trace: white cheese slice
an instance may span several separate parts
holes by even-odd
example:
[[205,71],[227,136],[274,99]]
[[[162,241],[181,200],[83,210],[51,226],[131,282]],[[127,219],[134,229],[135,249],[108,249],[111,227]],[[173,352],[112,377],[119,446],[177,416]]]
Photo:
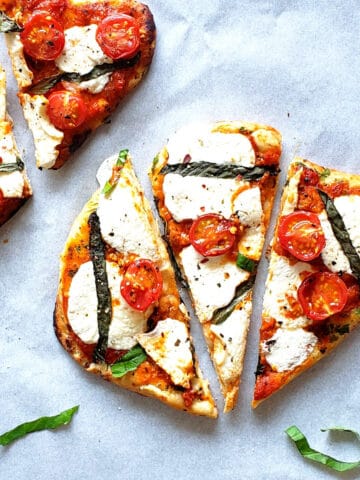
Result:
[[109,72],[97,77],[90,80],[84,81],[79,83],[78,86],[81,90],[87,90],[92,93],[95,94],[99,93],[102,91],[109,81],[112,74]]
[[251,134],[251,138],[252,138],[257,147],[259,152],[263,152],[268,150],[269,148],[273,148],[275,147],[281,149],[281,137],[279,133],[273,130],[261,128],[256,130]]
[[262,351],[265,355],[266,360],[273,370],[280,372],[289,371],[302,364],[312,353],[318,341],[316,335],[301,328],[291,329],[279,328],[271,338],[261,344]]
[[184,323],[170,318],[159,321],[154,329],[148,333],[137,335],[137,339],[150,357],[164,370],[168,373],[175,385],[179,385],[185,388],[190,388],[190,381],[194,374],[193,367],[193,360],[191,348],[191,344],[188,329]]
[[[69,292],[68,309],[68,318],[71,326],[74,331],[84,343],[90,344],[97,343],[99,336],[97,318],[97,307],[98,303],[96,291],[95,279],[92,262],[87,262],[81,265],[79,269],[73,277]],[[120,290],[120,285],[122,278],[118,271],[118,266],[114,263],[106,262],[107,277],[112,300],[112,318],[109,331],[108,346],[115,349],[130,349],[137,343],[136,335],[146,330],[147,319],[151,313],[151,308],[144,312],[140,312],[133,309],[128,305],[121,295]]]
[[226,163],[250,167],[255,165],[255,153],[251,143],[247,137],[239,133],[230,133],[216,132],[212,131],[214,125],[208,124],[193,124],[180,129],[175,135],[170,138],[166,147],[169,155],[168,162],[170,164],[182,163],[186,159],[187,161],[196,162],[203,161],[221,164]]
[[360,254],[360,228],[359,223],[360,201],[360,195],[353,195],[346,195],[334,198],[334,202],[335,206],[342,217],[345,225],[345,227],[348,232],[351,241],[359,256]]
[[20,33],[12,33],[10,32],[5,35],[7,46],[11,59],[15,77],[16,77],[20,89],[30,86],[32,84],[33,74],[28,67],[24,56],[23,45],[20,39]]
[[46,97],[42,95],[35,95],[31,96],[27,94],[22,94],[23,109],[25,117],[33,134],[35,147],[35,153],[37,165],[40,168],[51,168],[55,163],[59,153],[56,147],[60,145],[63,139],[64,134],[53,126],[47,114],[47,107],[48,101]]
[[235,262],[229,260],[228,256],[224,255],[206,258],[201,255],[190,245],[182,250],[179,255],[185,275],[190,287],[197,315],[200,321],[204,322],[211,319],[212,315],[216,309],[226,306],[233,298],[235,294],[236,287],[248,279],[250,274],[247,272],[237,267]]
[[342,272],[352,273],[349,262],[333,232],[331,225],[326,214],[325,210],[318,214],[325,237],[326,243],[324,248],[321,253],[321,257],[324,263],[329,270],[335,273]]
[[[159,258],[159,247],[156,235],[145,211],[142,202],[143,195],[138,189],[136,180],[128,169],[123,169],[121,176],[115,188],[108,195],[100,194],[97,211],[100,221],[100,225],[102,236],[105,242],[118,251],[126,255],[136,253],[139,258],[146,258],[156,262]],[[115,156],[105,161],[104,165],[99,169],[98,176],[101,188],[111,176],[111,168],[117,157]]]
[[75,26],[65,30],[65,46],[60,56],[55,61],[55,62],[59,69],[65,72],[73,72],[82,75],[89,73],[95,66],[106,63],[113,63],[112,59],[105,55],[96,40],[96,35],[97,25],[95,24],[84,26]]
[[[0,190],[5,197],[21,197],[22,195],[25,184],[25,179],[23,173],[19,171],[12,172],[0,172]],[[9,123],[0,123],[0,163],[12,163],[16,162],[17,156],[17,152],[12,133],[6,133],[9,129]]]
[[291,306],[288,300],[289,298],[293,301],[297,302],[297,292],[298,288],[302,282],[301,274],[305,272],[311,273],[313,269],[310,264],[303,262],[298,262],[291,264],[287,258],[278,255],[273,251],[269,267],[269,274],[266,285],[263,303],[263,316],[274,318],[280,324],[285,327],[295,328],[307,326],[312,322],[304,315],[294,317],[291,314]]
[[249,326],[251,311],[251,302],[244,302],[241,309],[234,310],[228,318],[223,322],[217,325],[211,325],[210,330],[214,333],[216,337],[214,341],[214,353],[213,357],[221,378],[223,382],[228,382],[235,381],[241,373],[242,365],[242,360],[244,356],[246,343],[246,339]]
[[182,177],[180,174],[170,174],[165,175],[163,187],[165,205],[168,209],[173,217],[178,222],[188,219],[195,219],[199,216],[206,213],[216,213],[222,215],[226,218],[229,218],[233,212],[233,202],[232,197],[245,182],[233,179],[206,178],[193,176]]

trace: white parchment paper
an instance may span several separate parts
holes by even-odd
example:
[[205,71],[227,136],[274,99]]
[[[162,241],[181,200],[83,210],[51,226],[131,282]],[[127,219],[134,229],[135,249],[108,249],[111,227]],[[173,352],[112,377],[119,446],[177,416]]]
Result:
[[[360,53],[360,4],[358,0],[238,0],[185,1],[149,0],[158,29],[157,49],[149,74],[113,116],[111,124],[101,127],[60,171],[38,171],[35,166],[33,142],[17,100],[15,84],[2,38],[0,46],[0,58],[8,73],[8,108],[15,122],[15,133],[26,163],[35,195],[0,232],[0,433],[41,415],[51,415],[77,404],[81,406],[71,425],[58,430],[35,433],[0,451],[0,479],[7,479],[186,479],[262,479],[289,480],[339,478],[324,467],[302,460],[283,430],[294,423],[306,433],[312,445],[344,460],[360,458],[360,449],[349,441],[334,442],[334,437],[320,431],[321,427],[341,425],[360,430],[359,410],[360,394],[360,332],[356,332],[333,353],[254,411],[250,408],[257,358],[258,333],[267,262],[263,259],[255,289],[255,302],[238,405],[232,413],[220,416],[217,421],[191,416],[171,409],[158,402],[119,389],[83,371],[59,345],[53,332],[52,319],[58,276],[58,258],[72,223],[86,201],[97,187],[95,174],[101,161],[121,148],[130,148],[137,173],[149,196],[150,190],[147,171],[152,159],[170,134],[188,122],[240,119],[273,125],[283,133],[282,186],[288,164],[295,154],[327,166],[360,173],[360,110],[359,105]],[[192,331],[203,371],[210,381],[221,412],[223,404],[217,381],[198,324],[193,320]],[[343,474],[342,478],[357,479],[360,471]]]

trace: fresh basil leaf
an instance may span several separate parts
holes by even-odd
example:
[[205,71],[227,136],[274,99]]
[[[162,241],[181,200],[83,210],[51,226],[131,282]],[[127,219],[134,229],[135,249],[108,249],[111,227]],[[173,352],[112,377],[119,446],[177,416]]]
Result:
[[24,29],[23,28],[19,26],[16,22],[7,16],[4,12],[0,12],[0,32],[4,33],[15,32],[20,32]]
[[1,163],[0,166],[0,173],[11,173],[15,171],[22,171],[24,168],[24,164],[20,158],[18,157],[17,157],[15,162],[7,163]]
[[115,185],[116,184],[111,184],[110,181],[107,181],[104,186],[102,192],[105,195],[107,195],[114,189]]
[[327,177],[330,176],[331,172],[329,168],[325,168],[320,175],[320,179],[321,177],[322,179]]
[[219,324],[224,322],[231,314],[234,310],[237,305],[241,300],[253,286],[255,281],[255,275],[253,275],[244,283],[238,286],[235,292],[234,297],[229,304],[224,307],[217,309],[214,313],[211,320],[213,324]]
[[[336,459],[320,452],[310,447],[309,443],[303,433],[299,430],[297,426],[293,425],[286,429],[285,431],[289,437],[293,440],[298,450],[303,457],[311,460],[315,462],[323,464],[336,471],[341,472],[351,470],[360,466],[360,461],[354,462],[344,462]],[[339,431],[340,427],[333,427]]]
[[147,357],[146,353],[141,346],[137,344],[128,352],[121,358],[119,362],[116,363],[111,366],[112,375],[117,378],[124,376],[127,373],[136,369],[139,365],[145,361]]
[[[110,194],[117,184],[120,177],[121,168],[118,168],[117,172],[113,173],[112,177],[106,182],[103,188],[102,193],[106,196]],[[119,153],[117,161],[115,165],[116,167],[123,167],[127,159],[128,154],[129,150],[128,149],[124,149],[119,152]]]
[[257,263],[253,260],[240,253],[239,253],[237,257],[236,264],[238,267],[242,269],[251,273],[256,269],[256,267]]
[[30,433],[47,429],[55,429],[63,425],[67,424],[71,421],[73,416],[78,410],[80,406],[75,406],[71,408],[62,412],[57,415],[48,417],[41,417],[35,420],[28,422],[24,423],[5,433],[0,436],[0,445],[4,446],[8,445],[14,441]]
[[59,82],[64,81],[76,83],[79,83],[97,78],[107,73],[110,73],[122,69],[134,66],[138,62],[140,55],[138,54],[130,59],[125,60],[121,59],[112,63],[98,65],[93,68],[89,73],[82,75],[74,72],[62,73],[43,80],[33,86],[30,90],[32,94],[45,94]]
[[230,164],[217,164],[212,162],[201,161],[197,162],[172,164],[168,164],[163,167],[160,173],[163,175],[170,173],[175,173],[185,177],[186,176],[197,176],[207,178],[214,178],[212,177],[227,179],[231,179],[240,176],[243,180],[250,181],[254,181],[262,178],[265,173],[268,172],[273,175],[277,174],[279,170],[272,166],[256,167],[248,167]]
[[128,149],[124,149],[120,151],[119,154],[117,161],[116,166],[123,166],[125,163],[126,162],[129,151]]
[[318,190],[318,192],[323,203],[332,229],[334,234],[340,245],[344,253],[348,259],[350,264],[351,270],[358,280],[360,280],[360,258],[357,252],[352,243],[348,232],[345,226],[344,222],[333,201],[324,191]]

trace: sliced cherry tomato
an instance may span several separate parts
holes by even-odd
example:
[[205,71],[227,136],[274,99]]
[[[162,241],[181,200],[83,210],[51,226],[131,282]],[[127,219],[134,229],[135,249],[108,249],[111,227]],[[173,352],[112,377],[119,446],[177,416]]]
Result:
[[318,257],[325,246],[325,236],[319,219],[317,215],[313,213],[299,210],[292,213],[281,218],[279,225],[278,232],[279,240],[282,247],[288,251],[295,257],[303,261],[310,261]]
[[38,60],[44,60],[48,61],[55,60],[61,53],[64,47],[65,41],[64,30],[61,24],[52,16],[43,11],[32,15],[28,22],[25,23],[24,28],[20,35],[21,40],[23,44],[25,52],[31,57]]
[[121,294],[128,304],[135,310],[144,311],[153,303],[158,300],[162,292],[162,285],[163,287],[162,276],[152,261],[145,259],[137,259],[129,265],[122,280],[120,287]]
[[231,221],[218,214],[210,213],[199,216],[193,223],[189,232],[189,239],[194,248],[202,255],[206,257],[218,256],[226,253],[231,249],[234,244],[236,236],[236,225]]
[[99,23],[96,34],[96,39],[101,48],[106,55],[115,60],[131,58],[138,51],[140,44],[140,36],[138,24],[134,18],[128,15],[122,14],[108,16]]
[[51,93],[48,98],[47,112],[53,125],[61,130],[74,129],[81,125],[85,120],[87,116],[87,108],[81,96],[76,93],[63,90]]
[[320,177],[318,173],[314,170],[306,167],[302,170],[301,179],[304,183],[306,185],[316,186],[318,184]]
[[325,272],[316,272],[305,278],[298,289],[298,299],[306,316],[311,319],[316,321],[320,321],[324,320],[330,316],[342,311],[347,303],[348,295],[348,290],[346,285],[342,279],[335,273]]

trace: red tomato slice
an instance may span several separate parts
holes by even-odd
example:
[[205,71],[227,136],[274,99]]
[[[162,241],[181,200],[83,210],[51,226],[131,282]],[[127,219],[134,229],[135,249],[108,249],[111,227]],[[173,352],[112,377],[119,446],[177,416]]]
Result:
[[324,320],[330,316],[343,310],[348,300],[348,290],[346,284],[337,274],[328,272],[317,272],[307,276],[298,289],[298,299],[306,316],[315,321],[320,321]]
[[40,12],[34,14],[24,26],[24,30],[21,32],[20,37],[24,47],[25,52],[31,57],[38,60],[44,60],[48,61],[55,60],[61,53],[64,47],[65,41],[64,31],[62,25],[53,17],[45,12]]
[[231,221],[218,214],[209,213],[199,216],[193,223],[189,232],[189,239],[194,248],[202,255],[206,257],[218,256],[226,253],[231,250],[234,244],[237,230],[235,224]]
[[326,241],[324,233],[322,229],[320,221],[317,215],[313,213],[299,210],[292,213],[281,218],[279,225],[278,232],[279,240],[282,247],[288,251],[295,257],[303,261],[310,261],[318,257],[325,246]]
[[64,90],[51,93],[48,98],[47,112],[51,122],[55,127],[61,130],[65,130],[77,128],[79,126],[84,122],[87,116],[87,108],[81,96],[76,93]]
[[121,294],[126,301],[134,310],[145,311],[150,305],[158,300],[162,292],[163,283],[161,274],[153,262],[147,259],[137,259],[129,265],[122,280],[120,287]]
[[122,14],[108,16],[99,23],[96,34],[96,40],[105,54],[114,60],[131,58],[138,51],[140,44],[140,36],[138,24],[134,18],[128,15]]

